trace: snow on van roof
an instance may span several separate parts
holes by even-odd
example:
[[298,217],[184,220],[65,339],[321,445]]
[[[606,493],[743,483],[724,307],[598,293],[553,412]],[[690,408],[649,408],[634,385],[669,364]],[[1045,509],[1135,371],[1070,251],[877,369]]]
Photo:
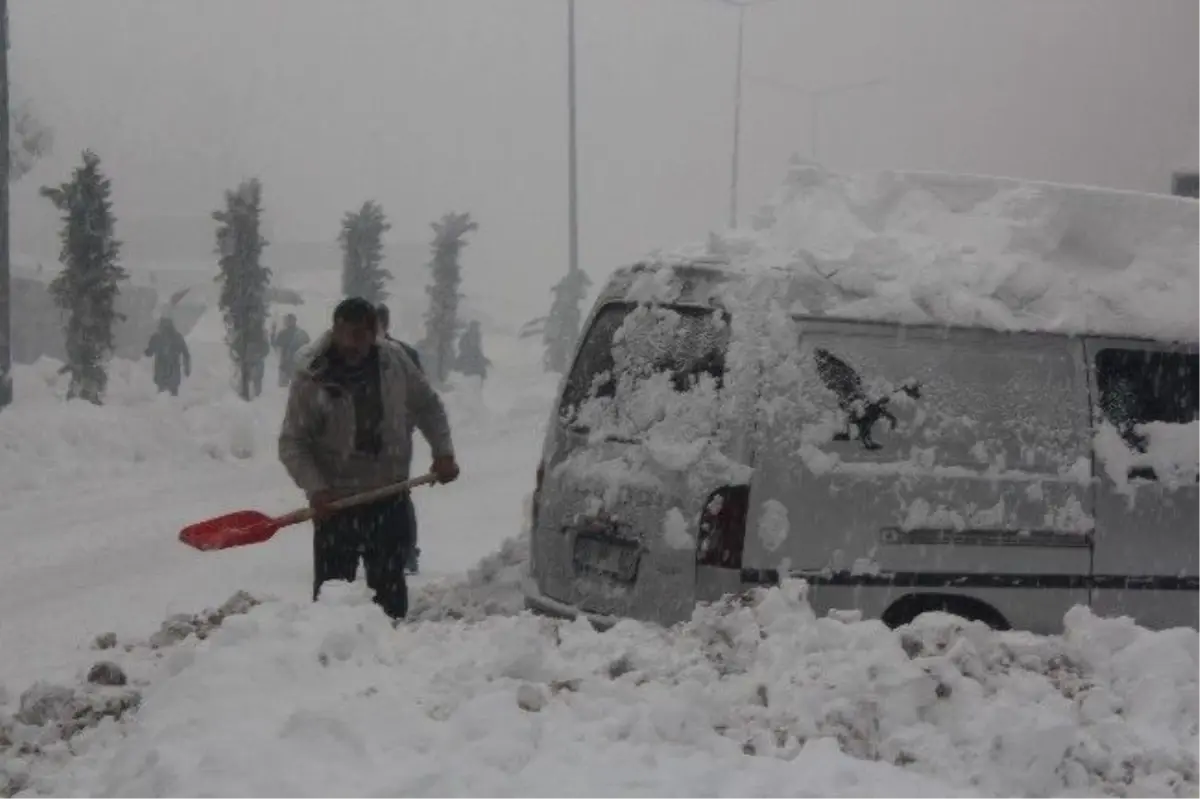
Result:
[[861,175],[841,175],[802,161],[794,161],[781,187],[746,228],[713,235],[706,244],[654,256],[654,263],[672,267],[704,255],[707,267],[724,260],[735,273],[786,275],[796,291],[789,299],[792,312],[904,322],[964,325],[1003,330],[1035,330],[1197,341],[1200,312],[1200,258],[1197,201],[1177,197],[969,175],[893,171]]

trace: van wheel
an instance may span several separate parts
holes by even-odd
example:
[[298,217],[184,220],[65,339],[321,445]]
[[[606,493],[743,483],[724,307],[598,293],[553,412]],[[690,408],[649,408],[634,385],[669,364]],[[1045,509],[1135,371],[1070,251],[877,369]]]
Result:
[[1011,626],[1003,615],[990,605],[972,597],[949,594],[911,594],[903,597],[892,604],[882,615],[881,619],[889,628],[894,629],[910,622],[923,613],[937,611],[945,612],[969,620],[982,622],[995,630],[1010,630]]

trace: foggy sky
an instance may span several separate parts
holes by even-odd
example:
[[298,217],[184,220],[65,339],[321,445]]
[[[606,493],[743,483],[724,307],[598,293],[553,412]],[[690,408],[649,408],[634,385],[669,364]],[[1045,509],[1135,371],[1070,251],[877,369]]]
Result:
[[[249,175],[263,179],[270,237],[276,240],[334,239],[342,213],[369,198],[380,200],[393,223],[392,240],[425,241],[430,222],[446,210],[470,211],[481,225],[465,255],[465,292],[490,293],[531,313],[543,310],[549,285],[566,267],[566,86],[565,3],[561,0],[11,0],[12,82],[56,134],[56,152],[14,188],[14,225],[35,229],[54,217],[36,187],[65,180],[84,146],[99,151],[114,182],[117,218],[158,214],[208,216],[227,189]],[[747,12],[745,73],[812,88],[883,77],[883,85],[830,98],[822,106],[818,160],[841,169],[907,168],[964,171],[1167,192],[1171,170],[1197,163],[1197,2],[1182,0],[778,0]],[[596,278],[653,247],[696,240],[724,224],[728,202],[736,12],[717,0],[577,0],[581,264]],[[791,153],[810,151],[810,107],[805,97],[750,80],[745,83],[741,193],[743,216],[772,191]]]

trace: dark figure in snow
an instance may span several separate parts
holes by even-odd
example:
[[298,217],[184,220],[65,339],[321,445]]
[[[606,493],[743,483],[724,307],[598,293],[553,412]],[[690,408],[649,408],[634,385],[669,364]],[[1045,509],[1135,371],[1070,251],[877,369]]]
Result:
[[379,327],[379,336],[381,340],[401,347],[418,368],[423,370],[420,357],[417,349],[395,338],[390,335],[390,310],[386,304],[381,303],[376,306],[376,310]]
[[477,376],[485,380],[491,364],[490,360],[485,357],[482,351],[481,329],[478,321],[471,321],[460,339],[456,364],[457,371],[468,376]]
[[251,343],[249,353],[248,373],[250,386],[250,397],[253,398],[261,395],[265,370],[265,362],[270,350],[269,338],[263,337]]
[[183,337],[177,330],[169,317],[163,317],[160,321],[158,330],[152,335],[145,352],[146,357],[154,357],[154,382],[160,392],[167,391],[173,396],[177,396],[183,376],[190,376],[190,353]]
[[431,470],[443,484],[455,480],[459,472],[453,449],[449,425],[441,400],[422,374],[400,349],[378,342],[376,308],[361,297],[341,302],[334,311],[332,329],[319,337],[299,366],[291,386],[279,440],[279,458],[296,484],[305,492],[314,511],[314,600],[326,580],[355,580],[360,555],[376,602],[393,620],[405,617],[408,605],[405,560],[411,547],[407,495],[332,513],[328,505],[339,498],[408,479],[414,427],[421,431],[434,455]]
[[[386,304],[381,303],[376,306],[376,312],[378,323],[378,335],[380,342],[401,348],[413,362],[417,369],[423,372],[419,355],[416,349],[390,336],[390,310]],[[408,506],[408,520],[412,544],[406,562],[406,572],[413,574],[418,573],[420,551],[414,502],[409,501]],[[412,432],[412,426],[410,422],[410,436]]]
[[297,356],[301,349],[311,341],[305,331],[298,327],[296,315],[290,313],[285,316],[283,329],[278,331],[272,331],[271,344],[279,353],[279,362],[278,383],[280,387],[288,387],[296,368]]
[[[836,394],[839,407],[846,414],[845,429],[833,436],[833,441],[848,441],[852,439],[851,426],[856,427],[857,437],[868,451],[882,448],[872,437],[872,430],[877,420],[886,419],[894,431],[898,419],[887,409],[891,396],[885,396],[871,401],[865,394],[860,376],[851,366],[824,349],[815,349],[814,356],[818,375],[825,386]],[[892,394],[903,392],[913,399],[919,399],[921,395],[919,384],[910,382],[903,385]]]

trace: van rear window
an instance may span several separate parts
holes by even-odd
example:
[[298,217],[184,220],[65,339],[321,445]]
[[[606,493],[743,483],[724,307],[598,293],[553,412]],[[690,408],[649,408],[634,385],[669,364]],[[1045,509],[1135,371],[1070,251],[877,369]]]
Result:
[[600,310],[586,333],[564,391],[563,408],[566,413],[593,397],[613,396],[619,378],[626,374],[635,381],[665,372],[671,373],[673,387],[680,392],[687,391],[701,375],[708,374],[719,384],[724,376],[724,356],[728,338],[727,324],[720,312],[701,308],[653,306],[638,306],[623,304],[609,304]]

